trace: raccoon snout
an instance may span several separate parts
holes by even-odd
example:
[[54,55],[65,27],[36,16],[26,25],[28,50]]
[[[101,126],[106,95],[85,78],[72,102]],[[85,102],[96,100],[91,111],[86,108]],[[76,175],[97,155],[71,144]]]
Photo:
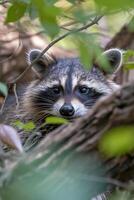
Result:
[[73,116],[75,111],[73,106],[70,104],[65,103],[60,109],[60,114],[63,116],[65,116],[69,117]]

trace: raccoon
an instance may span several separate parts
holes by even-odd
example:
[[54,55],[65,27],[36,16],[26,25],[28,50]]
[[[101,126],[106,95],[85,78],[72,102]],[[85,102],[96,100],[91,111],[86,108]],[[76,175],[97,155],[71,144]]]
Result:
[[[47,115],[51,115],[60,117],[65,118],[71,120],[82,116],[86,114],[92,107],[99,98],[105,95],[109,95],[119,88],[120,86],[114,82],[109,78],[116,72],[120,70],[122,63],[122,51],[116,48],[105,51],[101,56],[105,56],[109,62],[110,66],[110,74],[107,73],[95,64],[88,70],[85,69],[79,59],[80,58],[71,58],[55,59],[53,56],[46,54],[40,58],[32,68],[40,78],[34,81],[27,87],[25,92],[23,96],[23,110],[26,115],[31,115],[34,120],[44,119]],[[36,49],[31,49],[28,54],[28,62],[29,64],[34,61],[41,52],[40,50]],[[108,75],[110,75],[108,79]]]

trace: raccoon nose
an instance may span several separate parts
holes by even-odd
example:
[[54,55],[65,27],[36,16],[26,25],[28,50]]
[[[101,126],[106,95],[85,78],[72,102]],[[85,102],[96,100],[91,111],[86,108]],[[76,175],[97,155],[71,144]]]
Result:
[[65,104],[61,107],[60,112],[60,114],[63,116],[73,116],[74,112],[75,112],[73,106],[69,104]]

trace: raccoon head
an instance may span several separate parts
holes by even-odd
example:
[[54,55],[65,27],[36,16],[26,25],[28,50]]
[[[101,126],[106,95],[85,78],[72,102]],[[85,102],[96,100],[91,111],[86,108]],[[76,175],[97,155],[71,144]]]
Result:
[[[93,65],[88,71],[84,69],[78,58],[71,58],[55,59],[46,53],[33,67],[33,70],[39,75],[40,79],[33,82],[28,86],[24,95],[24,107],[25,111],[31,114],[35,118],[39,119],[43,118],[48,114],[62,117],[70,119],[75,118],[82,116],[87,113],[88,110],[92,108],[95,103],[101,96],[108,95],[120,87],[108,78],[106,72],[102,71],[98,65]],[[122,62],[122,52],[118,49],[111,49],[104,52],[101,56],[106,56],[111,68],[110,72],[112,76],[112,74],[120,69]],[[28,57],[28,62],[31,63],[39,55],[41,51],[36,49],[34,49],[29,52]]]

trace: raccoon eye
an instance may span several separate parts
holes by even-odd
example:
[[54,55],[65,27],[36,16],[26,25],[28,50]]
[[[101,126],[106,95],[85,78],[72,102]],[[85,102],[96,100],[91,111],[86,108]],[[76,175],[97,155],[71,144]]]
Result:
[[54,86],[52,89],[55,94],[60,94],[61,92],[61,87],[59,86]]
[[86,86],[80,86],[79,88],[79,92],[83,94],[88,94],[90,89]]

